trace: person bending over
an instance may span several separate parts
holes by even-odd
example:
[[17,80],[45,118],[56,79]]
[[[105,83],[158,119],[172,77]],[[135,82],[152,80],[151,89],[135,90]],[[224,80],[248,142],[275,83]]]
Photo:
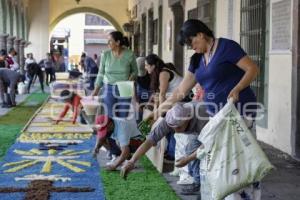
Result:
[[107,170],[112,171],[117,169],[125,160],[129,158],[130,154],[131,153],[135,152],[138,147],[142,144],[142,137],[140,131],[138,130],[136,122],[134,118],[130,119],[118,118],[111,119],[106,115],[101,115],[96,118],[97,141],[94,150],[94,157],[99,153],[99,149],[104,146],[112,152],[112,154],[118,155],[117,159],[107,166]]
[[65,103],[64,109],[59,116],[59,117],[55,122],[55,124],[59,124],[60,120],[61,122],[65,116],[68,112],[70,108],[72,109],[73,113],[72,119],[72,123],[75,124],[77,119],[77,117],[80,112],[82,108],[82,106],[80,102],[81,98],[78,94],[75,93],[68,90],[63,90],[60,95],[61,100]]
[[[134,165],[151,147],[156,145],[162,138],[170,133],[181,133],[188,134],[192,136],[186,148],[186,154],[189,155],[196,151],[201,144],[197,139],[200,132],[207,122],[208,120],[208,116],[205,105],[198,103],[191,102],[183,104],[181,103],[176,104],[173,108],[168,111],[165,118],[151,131],[148,137],[144,143],[139,147],[130,160],[126,162],[122,169],[121,176],[126,177],[129,172],[134,169]],[[199,166],[200,160],[195,160],[189,163],[189,173],[194,179],[194,183],[189,187],[183,188],[182,193],[186,193],[199,192],[200,186]],[[186,162],[179,160],[178,167],[183,165]]]

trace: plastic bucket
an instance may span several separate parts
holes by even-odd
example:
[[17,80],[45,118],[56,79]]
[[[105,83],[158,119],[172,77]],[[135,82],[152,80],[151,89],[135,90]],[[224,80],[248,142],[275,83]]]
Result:
[[25,84],[21,82],[20,84],[19,82],[17,89],[18,87],[18,94],[26,94],[27,93],[26,88],[27,90],[27,85],[25,85]]
[[121,97],[132,97],[134,93],[134,85],[133,81],[120,81],[115,84],[117,84],[120,96]]
[[81,103],[86,114],[89,115],[96,115],[98,107],[100,106],[100,103],[98,99],[84,98],[82,98],[81,101]]

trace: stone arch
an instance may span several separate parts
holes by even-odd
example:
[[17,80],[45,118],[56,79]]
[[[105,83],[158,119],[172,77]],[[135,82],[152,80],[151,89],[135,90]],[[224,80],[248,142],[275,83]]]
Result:
[[58,16],[56,19],[51,22],[50,27],[50,32],[53,30],[58,23],[60,21],[66,17],[74,14],[81,13],[90,13],[98,15],[104,18],[110,22],[116,29],[122,32],[124,32],[120,25],[112,16],[105,12],[101,10],[95,8],[85,7],[81,7],[79,8],[75,8],[67,11]]

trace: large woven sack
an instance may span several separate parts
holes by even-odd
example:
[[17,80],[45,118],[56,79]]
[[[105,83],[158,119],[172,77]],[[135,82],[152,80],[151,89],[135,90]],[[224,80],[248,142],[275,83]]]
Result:
[[205,184],[207,184],[205,188],[212,191],[204,191],[205,195],[211,194],[211,196],[206,199],[220,200],[224,199],[228,195],[248,186],[253,183],[261,181],[274,167],[269,161],[265,154],[262,150],[254,137],[246,125],[243,118],[242,118],[232,102],[228,102],[223,109],[212,118],[202,130],[198,138],[204,145],[204,149],[199,149],[197,152],[197,157],[205,160],[201,166],[202,175],[205,174]]

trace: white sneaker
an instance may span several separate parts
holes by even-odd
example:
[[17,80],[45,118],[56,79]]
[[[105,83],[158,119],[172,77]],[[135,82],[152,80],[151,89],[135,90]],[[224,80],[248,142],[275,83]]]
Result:
[[178,185],[186,185],[193,184],[194,180],[193,177],[189,176],[185,178],[178,181],[177,182]]
[[112,159],[108,162],[107,161],[106,165],[110,165],[114,163],[114,161],[118,158],[114,155],[112,155]]
[[173,176],[178,177],[180,174],[180,169],[176,167],[175,167],[173,171],[168,174],[171,176]]

